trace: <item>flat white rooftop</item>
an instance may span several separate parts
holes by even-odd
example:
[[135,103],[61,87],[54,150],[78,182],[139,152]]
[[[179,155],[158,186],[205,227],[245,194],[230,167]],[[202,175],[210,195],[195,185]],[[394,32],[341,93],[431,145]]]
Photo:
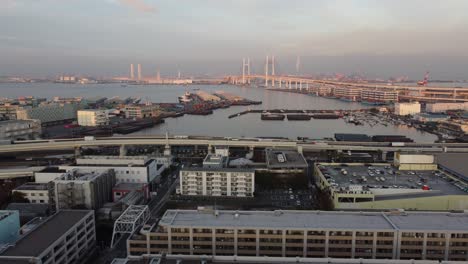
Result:
[[347,212],[325,211],[228,211],[222,210],[218,211],[202,210],[168,210],[159,222],[161,226],[181,227],[234,228],[253,229],[257,228],[262,229],[268,228],[275,229],[316,229],[323,230],[330,229],[353,230],[418,230],[453,231],[457,232],[468,233],[468,213],[448,213],[426,212]]

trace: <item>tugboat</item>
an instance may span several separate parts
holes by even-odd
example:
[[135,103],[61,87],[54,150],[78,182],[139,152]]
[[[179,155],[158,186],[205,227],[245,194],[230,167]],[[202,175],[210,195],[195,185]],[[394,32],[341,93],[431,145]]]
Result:
[[193,101],[192,96],[193,95],[189,92],[187,92],[182,96],[178,97],[179,102],[182,103],[188,103]]

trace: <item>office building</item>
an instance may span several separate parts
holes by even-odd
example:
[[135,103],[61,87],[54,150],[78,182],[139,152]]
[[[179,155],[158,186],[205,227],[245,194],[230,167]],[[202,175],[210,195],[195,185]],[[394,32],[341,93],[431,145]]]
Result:
[[91,110],[80,110],[77,112],[78,124],[81,126],[89,126],[93,127],[98,126],[104,126],[109,124],[109,119],[108,115],[107,110],[90,109]]
[[412,102],[414,103],[395,103],[395,106],[394,113],[397,115],[403,116],[408,115],[413,115],[417,114],[421,112],[421,104],[417,102]]
[[75,120],[77,117],[78,104],[63,104],[51,103],[49,104],[42,104],[36,107],[25,107],[17,111],[17,119],[21,120],[36,119],[41,121],[42,125],[48,125],[60,123]]
[[252,197],[255,189],[255,171],[252,169],[218,168],[187,168],[180,171],[180,194],[185,195],[212,196],[223,196],[246,197]]
[[158,182],[161,174],[166,169],[164,163],[158,163],[158,161],[162,161],[165,159],[160,159],[156,160],[145,156],[84,156],[76,159],[76,164],[64,166],[59,166],[59,168],[68,171],[76,169],[85,172],[102,172],[111,169],[115,170],[116,182],[121,183],[125,182],[130,183],[143,183],[147,184],[153,182]]
[[388,212],[350,212],[318,211],[244,211],[200,210],[168,210],[156,225],[148,231],[136,233],[128,240],[128,256],[148,254],[171,254],[221,256],[226,255],[284,257],[388,259],[415,259],[468,261],[468,213],[441,213],[396,211]]
[[15,193],[19,193],[23,194],[25,199],[26,198],[29,202],[29,203],[36,204],[49,204],[50,195],[49,194],[50,187],[49,183],[41,183],[29,182],[31,183],[26,183],[16,188],[11,192]]
[[[438,167],[432,163],[433,157],[424,157],[408,158],[400,154],[395,168],[392,164],[384,163],[365,164],[359,163],[315,163],[314,170],[316,185],[324,192],[328,194],[335,209],[357,209],[361,210],[368,209],[387,209],[400,208],[408,210],[465,210],[468,205],[468,182],[456,175],[448,174],[438,170],[427,170]],[[398,166],[403,166],[405,170],[399,170]]]
[[398,102],[398,92],[394,91],[373,90],[362,90],[361,93],[361,101],[366,103],[375,104],[386,104],[396,102]]
[[24,235],[12,245],[0,251],[0,263],[31,264],[38,264],[61,263],[65,264],[80,263],[88,257],[94,249],[96,244],[96,235],[94,215],[94,211],[84,210],[62,210],[44,221]]
[[23,140],[34,139],[39,138],[42,132],[41,123],[39,120],[9,120],[7,121],[0,121],[0,140]]
[[96,210],[102,207],[106,203],[112,201],[112,189],[115,184],[115,172],[111,169],[104,171],[90,173],[75,169],[64,174],[52,182],[54,187],[54,201],[56,206],[56,210],[66,209],[83,208]]
[[18,211],[6,210],[0,210],[0,248],[2,247],[1,246],[6,244],[10,244],[14,242],[19,238],[20,222],[19,213]]

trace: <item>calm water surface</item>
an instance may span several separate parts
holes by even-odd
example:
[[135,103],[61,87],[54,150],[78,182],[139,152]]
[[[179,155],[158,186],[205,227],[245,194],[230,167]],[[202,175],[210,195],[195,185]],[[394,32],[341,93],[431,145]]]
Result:
[[182,117],[166,119],[164,124],[134,133],[138,135],[150,135],[167,133],[181,135],[197,135],[243,137],[274,136],[294,139],[299,136],[313,138],[333,137],[333,133],[363,133],[371,135],[396,134],[408,136],[418,142],[432,142],[437,138],[433,135],[417,131],[413,128],[377,125],[373,127],[367,125],[359,126],[345,123],[342,119],[336,120],[287,121],[260,121],[260,114],[249,114],[228,120],[229,115],[243,111],[249,108],[254,109],[272,109],[276,108],[295,109],[356,109],[368,107],[357,103],[344,102],[339,100],[322,98],[299,94],[285,93],[266,90],[262,88],[247,88],[228,85],[198,86],[134,85],[123,87],[119,84],[99,84],[87,85],[40,83],[32,84],[0,84],[0,97],[32,96],[51,98],[55,96],[68,97],[80,96],[85,97],[93,97],[100,96],[109,98],[116,96],[123,98],[131,96],[138,97],[155,102],[177,102],[177,97],[188,91],[192,91],[196,88],[209,92],[222,90],[254,100],[261,100],[264,104],[253,106],[236,106],[226,109],[215,110],[213,115],[203,116],[196,116],[186,115]]

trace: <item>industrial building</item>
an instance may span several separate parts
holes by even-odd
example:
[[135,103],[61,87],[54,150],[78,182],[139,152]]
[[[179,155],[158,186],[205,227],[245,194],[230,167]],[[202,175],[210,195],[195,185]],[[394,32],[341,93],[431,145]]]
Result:
[[39,120],[9,120],[7,121],[0,121],[0,140],[21,140],[34,139],[39,138],[42,132],[41,123]]
[[48,183],[39,183],[31,182],[22,185],[16,188],[11,192],[16,193],[20,193],[24,195],[24,199],[25,197],[30,203],[35,204],[33,203],[40,204],[49,204],[50,194],[49,196],[50,188],[50,184]]
[[56,210],[66,209],[83,208],[96,210],[102,207],[106,203],[112,201],[112,189],[115,184],[115,173],[113,169],[109,169],[105,171],[95,172],[84,172],[78,169],[74,169],[53,180],[54,192],[54,201],[56,206]]
[[180,194],[185,195],[216,196],[252,197],[255,189],[255,170],[251,169],[223,168],[187,168],[180,171]]
[[419,121],[420,122],[425,122],[423,123],[430,122],[438,122],[448,120],[450,117],[448,115],[442,114],[424,113],[420,113],[415,116],[415,119]]
[[59,166],[59,169],[70,171],[76,169],[85,172],[101,172],[112,168],[115,172],[117,183],[127,182],[128,183],[150,183],[158,180],[161,174],[166,168],[166,161],[163,159],[153,159],[146,156],[84,156],[76,159],[76,163],[71,165],[63,166]]
[[63,104],[51,103],[49,104],[42,104],[36,107],[25,107],[17,111],[17,120],[24,120],[35,119],[40,120],[42,125],[48,125],[60,123],[75,120],[77,117],[78,104]]
[[0,210],[0,249],[4,245],[13,243],[15,241],[19,238],[20,221],[19,212],[11,210]]
[[94,211],[84,210],[63,210],[48,218],[37,226],[33,228],[8,247],[3,248],[0,252],[0,263],[29,264],[63,263],[64,264],[80,263],[93,251],[96,244],[96,233],[94,215]]
[[156,225],[132,235],[128,241],[128,256],[148,254],[169,254],[227,256],[258,256],[281,257],[380,259],[408,260],[410,259],[468,261],[468,213],[407,212],[403,211],[377,212],[295,211],[234,211],[212,210],[168,210]]
[[366,103],[377,104],[386,104],[396,102],[398,102],[398,92],[396,91],[373,90],[368,90],[366,89],[361,91],[361,101]]
[[109,124],[109,117],[107,111],[107,110],[88,109],[90,110],[80,110],[77,112],[78,124],[81,126],[89,126],[93,127],[100,126],[104,126]]
[[[436,170],[427,170],[437,166],[427,161],[416,164],[412,158],[408,158],[401,155],[395,164],[381,163],[373,164],[351,163],[344,164],[338,163],[315,163],[314,170],[316,184],[320,189],[329,194],[335,209],[385,209],[400,208],[410,210],[465,210],[468,206],[468,182],[453,175]],[[403,166],[404,170],[399,170],[398,166]]]
[[417,114],[421,112],[421,104],[418,102],[414,102],[410,103],[395,103],[395,107],[394,111],[395,115],[405,116],[408,115],[413,115]]

